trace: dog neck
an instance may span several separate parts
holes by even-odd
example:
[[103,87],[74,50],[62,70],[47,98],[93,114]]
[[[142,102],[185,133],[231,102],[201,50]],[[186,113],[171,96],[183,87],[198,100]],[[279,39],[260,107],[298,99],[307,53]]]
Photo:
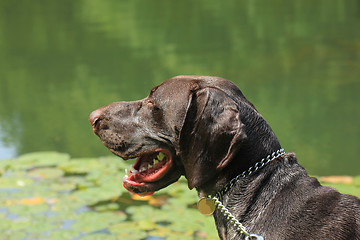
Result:
[[220,199],[221,199],[226,192],[230,190],[233,186],[239,179],[244,178],[251,175],[261,169],[269,163],[273,161],[281,156],[285,154],[285,153],[284,149],[279,149],[266,157],[257,162],[252,166],[248,169],[244,171],[231,180],[219,191],[214,195]]
[[[234,229],[247,237],[256,236],[256,239],[264,239],[259,235],[255,234],[251,234],[247,232],[246,228],[229,210],[225,205],[228,199],[227,197],[223,198],[226,193],[232,190],[233,186],[237,184],[241,180],[250,177],[271,162],[285,154],[284,149],[279,149],[266,157],[257,162],[252,166],[238,175],[230,181],[219,191],[216,194],[201,198],[198,204],[198,208],[200,212],[206,215],[213,214],[216,222],[220,221],[223,224],[217,224],[220,235],[223,235],[222,239],[227,239],[224,234],[226,232],[222,226],[227,222],[219,219],[227,219]],[[216,207],[218,210],[214,211]],[[222,214],[219,215],[220,211]]]
[[[234,174],[227,174],[223,176],[221,175],[218,176],[213,183],[206,184],[202,187],[197,189],[199,197],[201,198],[203,197],[216,196],[221,198],[227,191],[231,189],[234,184],[240,179],[251,175],[258,171],[274,160],[285,154],[284,149],[280,148],[282,149],[277,150],[253,164],[245,170],[241,170],[239,175],[239,172],[235,173],[237,168],[233,166],[229,168],[233,170]],[[231,177],[226,177],[230,175]]]
[[[228,191],[224,193],[221,199],[222,204],[228,211],[234,215],[236,219],[244,225],[250,233],[255,233],[260,234],[264,232],[260,229],[265,225],[259,212],[266,212],[265,209],[269,206],[269,202],[276,197],[283,187],[284,186],[279,185],[278,180],[281,179],[287,184],[293,179],[307,176],[306,172],[297,162],[296,155],[293,153],[284,153],[279,156],[264,166],[261,171],[260,169],[243,178],[239,178]],[[216,209],[213,215],[214,217],[219,234],[219,236],[224,236],[220,239],[239,239],[235,236],[239,236],[240,232],[236,231],[227,218],[224,216],[223,211]],[[277,188],[271,188],[268,186],[277,186]]]

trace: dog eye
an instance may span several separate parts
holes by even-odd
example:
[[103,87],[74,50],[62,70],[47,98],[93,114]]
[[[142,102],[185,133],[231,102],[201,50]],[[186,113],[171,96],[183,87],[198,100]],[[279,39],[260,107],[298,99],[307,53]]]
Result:
[[148,99],[147,102],[148,106],[154,111],[160,110],[159,109],[159,108],[152,99]]

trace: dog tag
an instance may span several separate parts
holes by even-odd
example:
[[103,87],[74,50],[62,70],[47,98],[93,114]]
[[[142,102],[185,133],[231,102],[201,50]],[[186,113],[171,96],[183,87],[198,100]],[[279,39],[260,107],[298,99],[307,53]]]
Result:
[[212,215],[215,210],[215,200],[213,199],[203,197],[199,200],[197,205],[199,212],[205,215]]

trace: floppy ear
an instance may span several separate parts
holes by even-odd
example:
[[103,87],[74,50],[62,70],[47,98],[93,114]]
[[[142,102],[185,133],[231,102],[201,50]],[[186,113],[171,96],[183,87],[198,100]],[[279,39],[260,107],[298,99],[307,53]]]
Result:
[[198,187],[215,177],[217,173],[227,166],[231,161],[243,140],[247,138],[243,129],[243,125],[239,118],[239,111],[235,101],[229,97],[226,93],[216,88],[207,87],[203,89],[193,92],[190,98],[184,123],[181,130],[180,139],[181,158],[185,169],[185,174],[190,189]]

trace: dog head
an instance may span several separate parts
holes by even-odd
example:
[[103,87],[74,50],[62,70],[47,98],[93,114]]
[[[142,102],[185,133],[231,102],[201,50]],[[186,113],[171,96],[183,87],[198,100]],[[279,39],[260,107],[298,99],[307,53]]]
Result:
[[[236,85],[225,79],[217,77],[197,76],[179,76],[170,79],[151,90],[149,96],[141,100],[132,102],[116,102],[96,110],[90,114],[89,119],[94,131],[109,150],[124,159],[137,158],[133,168],[123,179],[124,186],[131,192],[144,195],[159,190],[178,180],[181,175],[185,175],[188,181],[189,188],[206,189],[212,191],[217,182],[226,180],[238,171],[246,168],[256,161],[257,156],[265,156],[280,146],[270,127],[254,107],[243,95]],[[248,159],[250,155],[256,159]]]

